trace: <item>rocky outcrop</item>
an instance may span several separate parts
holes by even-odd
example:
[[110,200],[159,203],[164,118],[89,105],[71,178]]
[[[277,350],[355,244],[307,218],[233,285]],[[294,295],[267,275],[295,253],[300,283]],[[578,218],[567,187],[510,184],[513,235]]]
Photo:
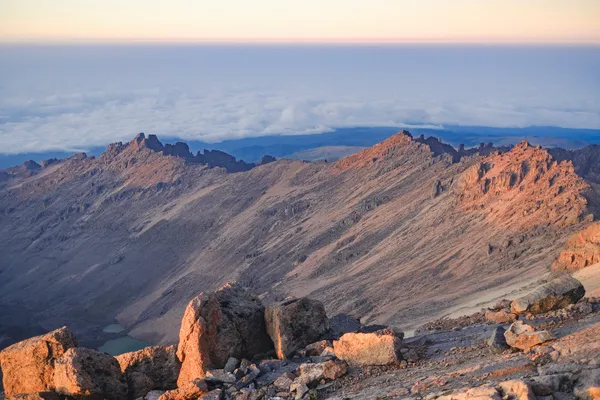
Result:
[[182,321],[177,355],[182,364],[181,370],[178,380],[178,386],[182,385],[197,378],[203,378],[207,370],[217,368],[223,368],[230,357],[241,358],[251,358],[255,355],[268,352],[273,349],[273,345],[266,332],[264,316],[264,307],[258,298],[239,285],[227,285],[215,292],[209,293],[202,293],[191,301],[185,311]]
[[514,322],[504,334],[507,344],[512,347],[525,351],[529,351],[534,347],[550,341],[554,339],[551,333],[547,331],[537,331],[531,326],[526,324],[521,321]]
[[567,307],[568,305],[576,303],[585,296],[585,290],[580,281],[566,274],[558,277],[544,284],[525,296],[515,299],[511,304],[511,311],[516,314],[531,313],[536,314],[543,313]]
[[338,358],[347,362],[351,365],[388,365],[393,364],[401,360],[401,354],[402,340],[395,332],[389,329],[385,329],[371,333],[348,333],[342,336],[340,339],[333,342],[334,353]]
[[576,172],[591,182],[600,183],[600,145],[589,145],[580,149],[572,150],[567,150],[559,148],[553,148],[548,150],[553,157],[559,161],[567,160],[573,163]]
[[270,305],[266,309],[265,313],[266,329],[275,346],[275,350],[276,354],[279,359],[284,359],[292,356],[294,352],[314,342],[327,332],[328,328],[328,321],[324,306],[320,301],[305,298],[288,300]]
[[56,360],[54,379],[55,391],[64,395],[93,397],[118,400],[127,400],[128,388],[118,362],[115,358],[107,354],[84,348],[71,348]]
[[70,349],[77,346],[77,341],[67,326],[59,329],[37,337],[31,338],[13,345],[0,352],[0,365],[2,369],[4,390],[9,397],[19,394],[51,391],[56,387],[53,379],[57,360]]
[[596,222],[581,231],[574,234],[567,242],[564,249],[553,264],[551,269],[556,270],[575,271],[595,264],[600,263],[600,222]]
[[153,346],[134,352],[126,353],[115,357],[116,358],[125,377],[129,388],[130,395],[135,399],[145,396],[150,390],[171,390],[177,388],[177,380],[181,368],[181,364],[176,354],[176,346],[162,347],[164,346]]
[[535,227],[550,224],[557,226],[572,226],[582,221],[588,214],[588,202],[584,194],[589,190],[589,185],[577,174],[570,162],[557,162],[546,150],[532,146],[524,140],[508,152],[500,154],[494,153],[472,166],[460,176],[453,188],[464,208],[471,210],[484,209],[488,210],[495,209],[501,212],[488,213],[487,218],[496,223],[509,226],[513,229],[517,227]]

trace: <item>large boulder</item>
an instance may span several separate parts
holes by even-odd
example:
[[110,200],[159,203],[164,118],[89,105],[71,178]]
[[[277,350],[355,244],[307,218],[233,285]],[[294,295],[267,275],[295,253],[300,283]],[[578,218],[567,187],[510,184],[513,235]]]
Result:
[[74,336],[66,326],[41,336],[31,338],[12,345],[0,352],[0,363],[3,373],[3,384],[6,395],[11,396],[19,394],[52,391],[54,387],[53,377],[56,359],[60,357],[69,349],[77,346],[77,342]]
[[204,378],[207,370],[211,369],[224,368],[229,358],[251,358],[255,355],[270,352],[274,347],[266,332],[264,316],[265,309],[260,300],[246,289],[234,284],[228,284],[214,293],[202,293],[191,301],[185,311],[182,321],[180,333],[180,340],[177,350],[177,356],[182,363],[181,370],[178,379],[178,386],[199,378]]
[[511,303],[511,311],[516,314],[531,313],[536,314],[543,313],[567,307],[568,305],[577,303],[585,294],[584,286],[576,279],[569,275],[565,274],[554,279],[539,287],[527,295],[517,299]]
[[70,348],[55,363],[54,381],[55,391],[61,394],[71,396],[90,396],[112,400],[127,399],[128,387],[117,360],[108,354],[85,348]]
[[135,398],[143,397],[152,390],[171,390],[176,388],[178,376],[181,368],[181,364],[176,354],[176,346],[165,347],[161,346],[153,346],[137,351],[115,356],[125,377],[129,388],[129,394]]
[[401,338],[395,332],[390,329],[385,329],[370,333],[348,333],[344,335],[338,340],[333,342],[335,356],[351,365],[387,365],[395,363],[401,360]]
[[535,346],[536,346],[555,339],[554,338],[549,331],[537,331],[531,326],[526,324],[521,321],[517,321],[512,324],[504,334],[507,344],[512,347],[525,351],[528,351]]
[[275,346],[276,356],[280,359],[290,358],[296,351],[316,341],[328,331],[328,321],[324,306],[320,301],[304,298],[292,299],[277,303],[268,306],[265,312],[265,318],[267,331]]

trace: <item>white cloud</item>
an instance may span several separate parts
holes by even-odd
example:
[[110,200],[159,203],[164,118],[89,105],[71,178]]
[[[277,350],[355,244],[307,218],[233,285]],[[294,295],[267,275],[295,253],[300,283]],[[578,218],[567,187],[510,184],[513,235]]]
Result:
[[[122,60],[109,57],[90,56],[79,58],[67,49],[56,58],[54,65],[39,64],[33,49],[27,63],[7,51],[0,61],[8,64],[7,73],[0,76],[0,153],[82,149],[130,139],[139,131],[189,139],[212,141],[269,134],[320,133],[343,127],[368,126],[402,126],[413,124],[437,125],[450,124],[495,126],[501,127],[539,125],[600,129],[600,90],[591,70],[599,63],[597,58],[588,59],[590,72],[574,76],[570,63],[559,67],[551,65],[548,70],[535,70],[535,58],[529,60],[531,73],[523,73],[518,65],[504,71],[495,65],[443,64],[444,56],[437,56],[434,50],[423,59],[410,60],[383,52],[378,63],[360,58],[366,56],[358,51],[354,60],[348,52],[326,56],[308,53],[300,64],[278,59],[294,49],[274,49],[269,52],[262,48],[245,64],[226,59],[237,50],[203,50],[186,64],[185,57],[174,62],[156,56],[157,65],[144,63],[142,56],[152,51],[170,53],[160,48],[133,49],[141,58],[121,56]],[[474,61],[481,63],[477,54],[470,54]],[[206,61],[207,53],[219,59]],[[510,68],[510,59],[500,61]]]

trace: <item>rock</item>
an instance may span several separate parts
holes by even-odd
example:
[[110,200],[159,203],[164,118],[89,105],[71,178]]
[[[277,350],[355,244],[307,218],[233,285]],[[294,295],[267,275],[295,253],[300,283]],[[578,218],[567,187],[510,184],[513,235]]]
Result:
[[499,384],[501,390],[504,398],[513,398],[521,400],[536,400],[536,397],[528,384],[521,380],[509,380],[511,381],[506,381]]
[[511,323],[517,321],[517,315],[503,310],[497,310],[499,311],[488,309],[485,314],[485,317],[487,321],[500,324]]
[[[11,396],[7,399],[12,400],[61,400],[60,396],[55,392],[35,392],[37,393],[16,394],[18,395]],[[2,397],[0,394],[0,398]]]
[[84,348],[71,348],[55,361],[54,385],[57,392],[65,395],[76,396],[95,396],[110,399],[127,399],[128,388],[118,362],[115,358],[107,354]]
[[555,339],[548,331],[535,331],[533,327],[524,323],[521,321],[517,321],[511,325],[507,331],[504,334],[507,344],[512,347],[525,351],[529,351],[533,347]]
[[207,370],[217,368],[223,368],[230,357],[241,358],[251,358],[254,354],[264,353],[272,349],[273,345],[266,333],[264,315],[264,307],[258,298],[245,289],[235,284],[226,286],[213,293],[202,293],[190,302],[184,314],[180,332],[180,340],[177,351],[177,355],[182,364],[181,370],[178,380],[178,386],[198,378],[203,378]]
[[175,346],[164,347],[162,346],[151,346],[135,352],[126,353],[115,357],[119,363],[121,369],[126,379],[129,389],[130,394],[135,398],[145,396],[150,390],[171,390],[177,388],[177,379],[180,371],[181,365],[176,355],[176,350]]
[[12,345],[0,352],[0,364],[2,368],[4,390],[7,396],[13,396],[18,394],[51,391],[55,389],[53,377],[56,359],[60,357],[69,349],[77,346],[77,342],[74,336],[66,326],[41,336],[34,337]]
[[290,387],[290,392],[294,392],[296,393],[295,398],[297,400],[302,399],[306,393],[308,393],[309,389],[307,385],[305,383],[301,382],[294,382]]
[[339,339],[343,335],[347,333],[354,333],[359,331],[362,326],[359,320],[353,317],[343,314],[339,314],[329,319],[330,335],[333,339]]
[[334,352],[338,358],[347,362],[351,365],[387,365],[392,364],[401,360],[400,354],[401,344],[401,339],[391,330],[386,329],[371,333],[349,333],[344,335],[338,340],[333,342]]
[[511,311],[516,314],[531,313],[536,314],[543,313],[567,307],[568,305],[577,303],[585,294],[585,290],[581,282],[569,275],[562,275],[541,286],[525,296],[514,300],[511,304]]
[[482,386],[475,388],[468,389],[461,392],[451,394],[438,397],[438,400],[502,400],[502,398],[499,394],[496,389],[489,385],[482,385]]
[[305,347],[306,356],[321,356],[323,353],[327,348],[331,348],[332,346],[331,342],[327,341],[328,340],[324,340],[322,341],[316,342],[309,345]]
[[216,389],[202,395],[197,399],[199,400],[221,400],[223,397],[223,391],[220,389]]
[[165,391],[155,390],[148,392],[144,398],[146,400],[158,400],[161,395],[165,393]]
[[237,368],[239,364],[239,360],[233,357],[230,357],[226,363],[223,369],[228,372],[229,372],[233,373],[236,368]]
[[225,383],[235,383],[236,379],[233,373],[228,372],[223,369],[216,369],[207,371],[205,379],[210,382]]
[[306,298],[288,300],[268,306],[265,312],[265,319],[268,333],[275,345],[276,356],[280,359],[290,358],[296,350],[300,349],[317,340],[328,331],[328,321],[323,304],[319,301]]
[[292,373],[287,372],[282,375],[275,380],[274,384],[277,388],[285,391],[289,391],[292,384],[296,378]]
[[189,400],[196,399],[205,394],[209,392],[208,387],[205,381],[201,379],[195,379],[195,380],[187,382],[180,386],[176,389],[168,391],[161,395],[158,400]]
[[503,327],[497,327],[492,334],[489,339],[487,343],[493,353],[501,353],[506,350],[510,348],[510,347],[507,343],[504,335],[506,331]]
[[585,370],[580,373],[577,378],[574,389],[574,393],[578,399],[587,400],[600,399],[600,369],[594,369],[590,370]]

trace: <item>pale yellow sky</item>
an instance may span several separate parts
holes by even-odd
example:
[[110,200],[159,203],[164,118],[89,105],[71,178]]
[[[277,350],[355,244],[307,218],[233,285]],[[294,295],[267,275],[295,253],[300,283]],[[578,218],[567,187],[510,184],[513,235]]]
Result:
[[573,42],[600,43],[600,0],[210,0],[0,0],[0,41],[129,41],[133,40],[164,41],[316,41],[383,42],[392,41],[495,42]]

